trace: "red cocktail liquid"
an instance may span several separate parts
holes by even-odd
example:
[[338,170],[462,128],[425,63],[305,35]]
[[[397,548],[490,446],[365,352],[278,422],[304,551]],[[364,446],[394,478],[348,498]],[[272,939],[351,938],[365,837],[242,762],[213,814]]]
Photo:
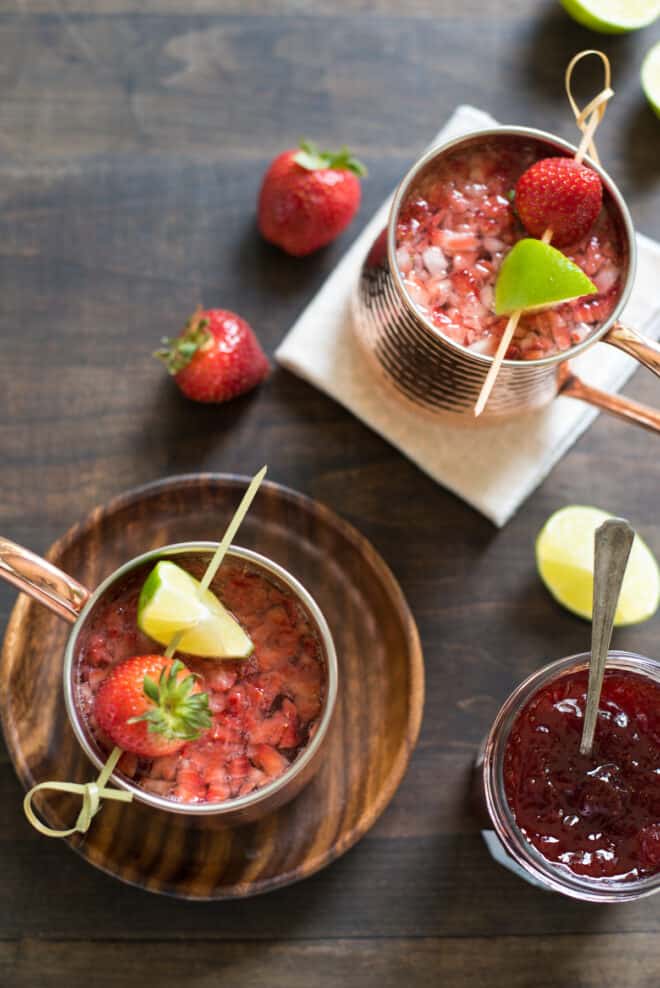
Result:
[[605,673],[592,756],[584,757],[579,752],[588,679],[586,671],[562,675],[538,691],[517,716],[507,741],[503,768],[505,793],[516,823],[524,835],[547,860],[564,865],[577,874],[590,877],[631,881],[660,872],[660,684],[649,678],[632,672],[611,670]]
[[[146,791],[183,802],[218,802],[254,791],[282,774],[305,746],[317,727],[325,689],[325,668],[320,641],[305,612],[291,592],[250,565],[225,560],[212,589],[249,634],[256,648],[248,660],[232,661],[181,656],[189,669],[198,675],[201,688],[208,693],[214,725],[197,740],[189,743],[174,755],[149,760],[125,753],[118,768]],[[77,662],[77,697],[82,714],[99,746],[108,753],[114,747],[94,719],[94,696],[111,667],[132,655],[160,652],[164,649],[138,630],[136,617],[139,592],[148,572],[147,568],[133,573],[106,598],[102,598],[81,634]],[[198,578],[204,570],[204,563],[196,560],[181,564]]]

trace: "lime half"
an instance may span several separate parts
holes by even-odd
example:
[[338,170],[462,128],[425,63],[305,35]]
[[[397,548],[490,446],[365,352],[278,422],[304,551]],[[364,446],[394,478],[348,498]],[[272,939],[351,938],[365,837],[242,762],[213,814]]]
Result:
[[162,560],[156,564],[143,585],[138,604],[137,623],[142,631],[166,647],[177,632],[185,632],[179,643],[179,650],[198,656],[220,658],[247,658],[255,646],[236,620],[224,607],[210,590],[202,590],[200,583],[183,569],[170,561]]
[[613,34],[624,33],[644,27],[652,23],[660,13],[660,0],[561,0],[563,7],[579,23],[596,31]]
[[643,89],[648,100],[655,113],[660,117],[660,41],[648,52],[643,62],[641,72],[641,80]]
[[517,242],[503,261],[497,279],[495,291],[495,311],[497,315],[507,315],[517,310],[536,311],[596,292],[596,287],[581,269],[555,248],[537,239],[526,238]]
[[[594,532],[611,515],[597,508],[586,506],[568,506],[552,514],[539,533],[536,543],[536,558],[539,575],[554,598],[573,613],[590,620],[592,616],[594,545]],[[627,565],[614,624],[618,626],[640,623],[654,615],[660,601],[660,573],[654,556],[640,537],[636,535]]]

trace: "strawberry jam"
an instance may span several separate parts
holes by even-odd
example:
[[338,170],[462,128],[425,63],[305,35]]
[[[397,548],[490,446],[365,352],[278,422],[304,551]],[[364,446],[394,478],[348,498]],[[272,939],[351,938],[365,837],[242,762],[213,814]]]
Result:
[[[208,695],[213,721],[211,728],[172,755],[147,760],[125,752],[118,770],[146,791],[175,801],[191,803],[218,802],[250,793],[281,775],[302,751],[317,729],[324,699],[326,679],[322,646],[315,626],[291,590],[254,565],[236,560],[225,560],[211,588],[248,633],[256,648],[247,660],[204,659],[181,654],[184,664],[199,677],[199,685]],[[164,649],[137,628],[137,608],[139,593],[151,566],[137,569],[99,601],[80,635],[76,668],[76,689],[78,704],[88,728],[102,750],[109,753],[114,745],[98,726],[94,714],[94,698],[107,673],[116,664],[133,655],[159,653]],[[199,579],[209,559],[177,556],[176,562]]]
[[562,675],[540,689],[518,714],[507,740],[503,762],[504,790],[516,823],[527,840],[547,859],[588,878],[633,881],[660,872],[660,685],[650,678],[630,671],[609,670],[605,673],[592,756],[582,756],[579,751],[588,679],[586,670]]

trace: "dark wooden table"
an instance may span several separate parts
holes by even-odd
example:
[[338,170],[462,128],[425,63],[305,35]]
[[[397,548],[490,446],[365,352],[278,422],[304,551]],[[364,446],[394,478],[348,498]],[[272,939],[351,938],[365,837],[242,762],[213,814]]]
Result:
[[[94,505],[123,489],[164,475],[199,470],[250,472],[268,460],[272,477],[324,501],[363,530],[393,568],[417,616],[427,659],[427,706],[420,742],[401,790],[372,832],[345,857],[309,881],[262,898],[226,904],[185,904],[125,887],[87,866],[63,845],[36,835],[22,818],[20,789],[6,754],[0,754],[0,984],[13,988],[187,983],[196,986],[504,986],[657,986],[660,980],[660,899],[615,908],[580,905],[533,890],[490,861],[469,808],[466,787],[473,755],[501,700],[521,677],[551,658],[585,648],[589,628],[554,605],[534,573],[533,538],[548,513],[567,502],[594,502],[628,516],[660,553],[658,439],[602,416],[502,532],[439,487],[338,405],[289,374],[278,370],[260,391],[227,407],[200,407],[182,400],[150,354],[161,335],[176,331],[197,301],[236,308],[248,318],[271,353],[367,217],[458,102],[479,104],[503,120],[575,134],[562,90],[563,65],[576,50],[600,43],[613,59],[617,93],[598,138],[602,155],[623,189],[640,230],[660,237],[659,177],[660,125],[645,104],[637,81],[642,54],[659,37],[657,27],[629,38],[601,38],[575,26],[553,0],[347,0],[336,4],[312,0],[3,0],[0,4],[0,252],[2,256],[0,395],[0,530],[39,551]],[[255,195],[267,161],[302,134],[352,146],[370,166],[361,213],[352,231],[326,251],[301,263],[261,243],[255,229]],[[619,647],[660,655],[660,618],[615,635]],[[641,370],[625,393],[658,403],[658,383]],[[15,594],[0,587],[0,625],[6,622]]]

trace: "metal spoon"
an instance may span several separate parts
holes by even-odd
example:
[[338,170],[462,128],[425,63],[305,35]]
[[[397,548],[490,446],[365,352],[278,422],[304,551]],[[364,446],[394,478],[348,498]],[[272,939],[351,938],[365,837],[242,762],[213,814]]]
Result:
[[605,521],[595,532],[595,542],[592,633],[587,697],[580,748],[581,755],[591,755],[606,661],[612,635],[614,619],[624,574],[635,534],[629,523],[625,519],[613,518]]

